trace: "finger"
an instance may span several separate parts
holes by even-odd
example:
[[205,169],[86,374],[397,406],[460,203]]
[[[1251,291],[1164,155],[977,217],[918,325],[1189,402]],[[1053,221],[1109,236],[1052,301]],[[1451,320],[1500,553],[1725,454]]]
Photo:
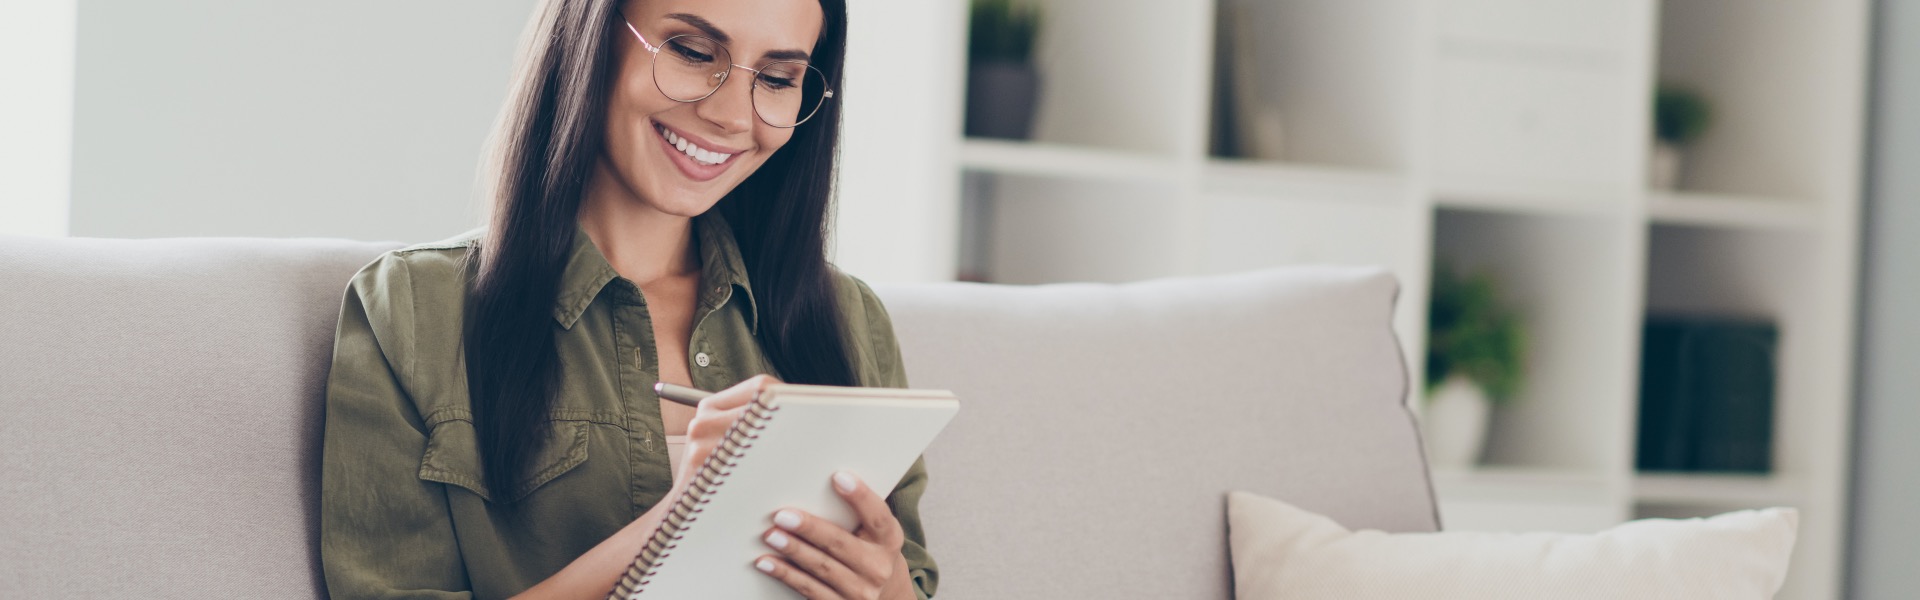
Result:
[[728,430],[747,410],[744,406],[723,410],[712,410],[703,407],[688,424],[688,435],[690,440],[716,440]]
[[813,600],[846,600],[842,596],[825,584],[804,571],[795,567],[782,558],[769,555],[755,560],[754,567],[761,572],[780,581],[804,597]]
[[889,575],[890,554],[898,552],[898,548],[879,546],[856,536],[834,523],[795,509],[782,509],[775,514],[774,523],[777,527],[812,545],[865,578],[882,579]]
[[790,565],[805,571],[815,579],[824,583],[843,596],[850,598],[871,598],[883,579],[868,580],[843,563],[804,540],[788,535],[785,531],[775,528],[763,534],[763,541],[769,546],[780,552]]
[[882,497],[876,493],[859,478],[845,471],[834,473],[832,479],[833,487],[854,510],[860,523],[859,530],[855,532],[861,538],[888,548],[899,548],[903,542],[903,533],[897,519]]
[[724,390],[715,393],[701,400],[698,410],[705,411],[709,410],[722,411],[743,407],[754,400],[768,386],[780,383],[779,379],[763,374],[754,376]]

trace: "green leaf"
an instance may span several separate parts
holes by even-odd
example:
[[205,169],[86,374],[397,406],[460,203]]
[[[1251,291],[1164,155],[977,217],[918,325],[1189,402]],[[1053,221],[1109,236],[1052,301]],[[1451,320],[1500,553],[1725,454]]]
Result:
[[1710,103],[1698,93],[1677,86],[1663,85],[1657,89],[1654,105],[1655,134],[1660,140],[1677,145],[1688,144],[1698,139],[1708,130],[1712,121],[1712,112]]
[[1430,303],[1426,380],[1426,388],[1429,393],[1451,376],[1460,375],[1480,385],[1495,403],[1504,403],[1516,396],[1523,385],[1527,344],[1523,321],[1519,314],[1501,302],[1496,281],[1486,273],[1463,277],[1448,266],[1436,265]]
[[1037,7],[1025,1],[1011,0],[974,0],[971,7],[969,38],[969,57],[974,63],[997,62],[1031,63],[1035,41],[1040,25],[1040,13]]

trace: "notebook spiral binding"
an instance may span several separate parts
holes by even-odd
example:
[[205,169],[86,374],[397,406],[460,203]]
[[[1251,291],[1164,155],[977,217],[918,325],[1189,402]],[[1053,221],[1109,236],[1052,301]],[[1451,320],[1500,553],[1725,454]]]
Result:
[[721,443],[702,465],[688,489],[677,498],[673,508],[623,577],[609,594],[608,600],[625,600],[642,591],[665,559],[669,557],[686,530],[698,517],[714,492],[723,485],[733,469],[765,428],[778,408],[756,398],[741,417],[726,432]]

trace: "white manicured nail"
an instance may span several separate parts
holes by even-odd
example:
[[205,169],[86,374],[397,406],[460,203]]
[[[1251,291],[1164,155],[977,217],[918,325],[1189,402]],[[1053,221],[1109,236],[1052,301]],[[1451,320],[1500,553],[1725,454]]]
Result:
[[774,563],[771,559],[762,558],[755,563],[755,567],[763,573],[772,573],[775,567]]
[[789,537],[779,531],[775,531],[768,534],[765,539],[770,546],[776,549],[785,550],[789,543]]
[[797,512],[789,510],[782,510],[777,512],[774,518],[774,523],[778,526],[784,529],[792,530],[798,527],[801,523],[801,517]]
[[844,472],[836,472],[832,477],[834,485],[843,493],[852,493],[855,489],[857,485],[857,480],[851,474]]

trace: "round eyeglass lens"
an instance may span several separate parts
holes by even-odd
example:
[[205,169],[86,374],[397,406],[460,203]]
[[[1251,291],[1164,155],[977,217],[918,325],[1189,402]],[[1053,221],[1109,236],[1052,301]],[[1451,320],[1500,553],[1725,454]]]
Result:
[[[666,96],[679,102],[697,102],[709,97],[728,79],[733,66],[731,55],[723,45],[702,36],[682,35],[667,39],[654,56],[653,68],[656,87]],[[753,77],[752,100],[757,116],[768,125],[784,128],[794,127],[812,117],[827,97],[827,83],[823,73],[802,61],[774,61],[763,65]]]
[[710,39],[698,36],[684,35],[670,38],[663,43],[653,59],[654,79],[659,90],[669,98],[682,102],[692,102],[701,100],[712,94],[725,80],[732,64],[731,57],[725,47]]
[[764,65],[755,79],[753,90],[753,103],[760,118],[768,124],[777,127],[794,127],[812,117],[824,101],[827,86],[824,74],[804,62],[792,61],[775,61]]

